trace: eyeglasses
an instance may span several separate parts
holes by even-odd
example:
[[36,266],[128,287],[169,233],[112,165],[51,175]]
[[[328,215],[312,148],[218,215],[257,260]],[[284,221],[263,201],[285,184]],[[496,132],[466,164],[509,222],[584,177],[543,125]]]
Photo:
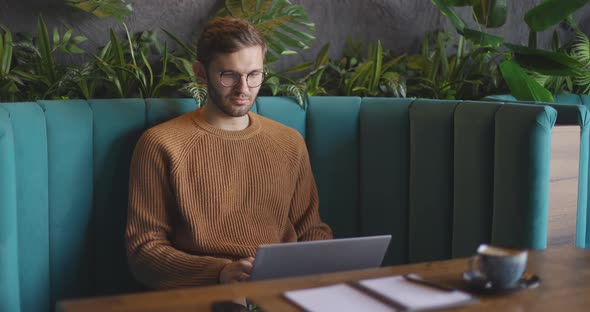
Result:
[[266,72],[260,71],[256,71],[246,74],[242,74],[232,71],[223,71],[219,72],[221,84],[225,87],[233,87],[237,85],[241,81],[241,77],[245,75],[246,79],[247,86],[250,88],[254,88],[260,86],[264,80]]

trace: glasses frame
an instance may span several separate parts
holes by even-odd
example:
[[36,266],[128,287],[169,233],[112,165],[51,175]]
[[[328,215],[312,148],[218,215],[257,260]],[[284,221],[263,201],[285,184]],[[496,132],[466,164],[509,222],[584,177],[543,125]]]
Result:
[[[266,71],[255,71],[245,74],[241,74],[237,72],[229,70],[225,71],[222,71],[218,72],[219,76],[219,80],[222,86],[227,87],[229,88],[234,87],[240,83],[243,76],[246,76],[246,85],[250,88],[254,88],[258,87],[262,85],[266,77],[267,73]],[[231,73],[235,76],[239,76],[239,79],[232,85],[227,85],[223,83],[222,76],[227,73]],[[255,86],[250,86],[249,81],[249,77],[254,74],[262,74],[262,78],[261,83]]]

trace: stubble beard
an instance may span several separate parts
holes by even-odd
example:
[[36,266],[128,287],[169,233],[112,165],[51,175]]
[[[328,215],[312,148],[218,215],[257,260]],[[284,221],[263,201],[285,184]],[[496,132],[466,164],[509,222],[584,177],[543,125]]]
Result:
[[250,104],[242,107],[235,107],[225,100],[215,88],[211,86],[208,86],[208,96],[215,107],[222,112],[227,115],[233,117],[241,117],[247,114],[250,110],[252,106],[254,101],[250,95],[237,94],[237,93],[230,95],[233,96],[246,97],[250,102]]

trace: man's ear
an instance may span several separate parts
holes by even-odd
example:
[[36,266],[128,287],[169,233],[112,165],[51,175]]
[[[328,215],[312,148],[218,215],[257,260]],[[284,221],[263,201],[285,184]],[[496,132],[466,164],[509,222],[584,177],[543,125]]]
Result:
[[207,77],[205,69],[202,63],[197,60],[192,63],[192,67],[195,74],[197,80],[202,82],[207,83]]

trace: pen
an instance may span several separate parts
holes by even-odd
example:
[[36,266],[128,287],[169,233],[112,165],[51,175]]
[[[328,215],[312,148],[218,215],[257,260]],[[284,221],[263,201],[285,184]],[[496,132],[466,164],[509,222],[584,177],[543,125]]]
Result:
[[405,280],[422,285],[428,286],[434,288],[445,291],[454,291],[454,289],[449,287],[432,282],[422,279],[422,278],[415,274],[406,274],[402,276]]

